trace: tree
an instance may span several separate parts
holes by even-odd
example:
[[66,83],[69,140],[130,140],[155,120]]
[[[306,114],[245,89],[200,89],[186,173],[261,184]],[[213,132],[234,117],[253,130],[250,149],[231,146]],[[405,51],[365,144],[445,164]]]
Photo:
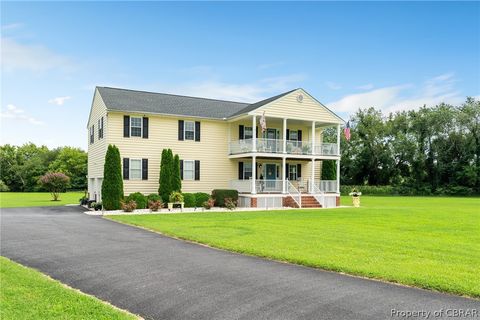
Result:
[[105,158],[104,171],[104,176],[102,186],[102,204],[106,210],[116,210],[120,209],[120,202],[123,198],[123,179],[121,169],[121,161],[119,149],[114,145],[109,145],[106,154]]
[[170,149],[163,149],[162,152],[160,167],[159,188],[159,194],[161,197],[163,202],[166,203],[169,201],[169,194],[173,191],[172,186],[172,179],[171,177],[173,173],[171,169],[172,167],[171,163],[172,163],[170,156],[172,153]]
[[178,154],[175,154],[173,163],[172,172],[173,170],[172,181],[172,191],[176,191],[181,192],[181,181],[180,164],[180,160]]
[[58,201],[59,196],[60,192],[64,192],[66,189],[70,180],[70,178],[64,174],[59,172],[55,172],[51,173],[48,173],[39,178],[39,183],[52,194],[53,201]]
[[62,172],[69,176],[71,180],[71,188],[77,190],[86,189],[87,185],[86,174],[87,176],[87,153],[82,150],[78,148],[69,147],[60,148],[57,154],[55,160],[50,163],[49,167],[49,171]]
[[334,160],[323,160],[322,163],[321,179],[324,180],[336,180],[336,165]]

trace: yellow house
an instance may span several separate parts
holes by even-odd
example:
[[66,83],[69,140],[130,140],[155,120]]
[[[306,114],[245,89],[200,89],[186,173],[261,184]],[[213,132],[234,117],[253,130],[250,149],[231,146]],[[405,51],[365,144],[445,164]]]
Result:
[[[340,126],[345,122],[303,89],[295,89],[253,104],[105,87],[96,87],[88,122],[88,188],[90,199],[101,200],[101,189],[105,156],[108,145],[113,144],[120,148],[125,194],[140,192],[144,194],[157,193],[159,185],[160,158],[163,148],[170,148],[181,158],[182,192],[210,192],[214,189],[235,189],[239,191],[239,206],[246,207],[330,207],[339,205]],[[320,180],[322,160],[335,160],[337,165],[337,180]],[[335,126],[337,133],[337,143],[322,143],[324,129]]]

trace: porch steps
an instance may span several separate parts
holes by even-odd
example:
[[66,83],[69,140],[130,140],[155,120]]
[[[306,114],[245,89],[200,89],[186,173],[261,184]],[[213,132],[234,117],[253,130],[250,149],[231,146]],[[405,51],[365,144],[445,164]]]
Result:
[[[302,208],[320,208],[322,207],[314,197],[310,195],[302,195],[302,200],[301,202]],[[284,201],[284,206],[298,208],[297,204],[293,198],[289,196]]]

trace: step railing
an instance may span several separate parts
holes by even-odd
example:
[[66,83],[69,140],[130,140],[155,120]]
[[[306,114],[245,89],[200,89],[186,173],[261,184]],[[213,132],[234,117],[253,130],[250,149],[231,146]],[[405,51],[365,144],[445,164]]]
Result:
[[285,181],[287,185],[286,188],[286,190],[289,195],[297,204],[299,208],[301,208],[302,196],[301,194],[288,179]]
[[316,184],[315,183],[311,183],[311,181],[310,180],[310,185],[312,189],[311,191],[313,196],[316,200],[322,207],[323,209],[325,206],[325,199],[324,192],[320,190]]

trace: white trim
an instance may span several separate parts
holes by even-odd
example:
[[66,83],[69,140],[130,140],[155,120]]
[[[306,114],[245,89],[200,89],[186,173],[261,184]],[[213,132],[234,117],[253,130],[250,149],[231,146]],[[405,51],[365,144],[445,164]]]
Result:
[[[143,172],[142,163],[142,159],[134,158],[129,158],[129,179],[127,180],[134,180],[134,181],[138,180],[142,180]],[[141,162],[140,163],[140,177],[138,178],[132,178],[132,160]]]
[[[195,179],[195,160],[183,160],[183,170],[182,174],[183,178],[182,180],[189,181],[194,181]],[[186,162],[191,162],[192,164],[192,172],[193,174],[191,179],[187,179],[185,176],[185,167]]]
[[[185,120],[184,121],[184,133],[183,131],[184,137],[184,141],[188,140],[193,141],[195,141],[196,136],[195,121]],[[186,124],[188,123],[192,123],[193,125],[193,139],[187,139],[186,136],[187,128]]]
[[[130,137],[134,137],[141,138],[143,135],[143,117],[134,116],[130,116]],[[132,135],[132,128],[133,130],[132,121],[134,119],[140,119],[140,136]],[[138,126],[135,126],[135,128],[138,128]]]

